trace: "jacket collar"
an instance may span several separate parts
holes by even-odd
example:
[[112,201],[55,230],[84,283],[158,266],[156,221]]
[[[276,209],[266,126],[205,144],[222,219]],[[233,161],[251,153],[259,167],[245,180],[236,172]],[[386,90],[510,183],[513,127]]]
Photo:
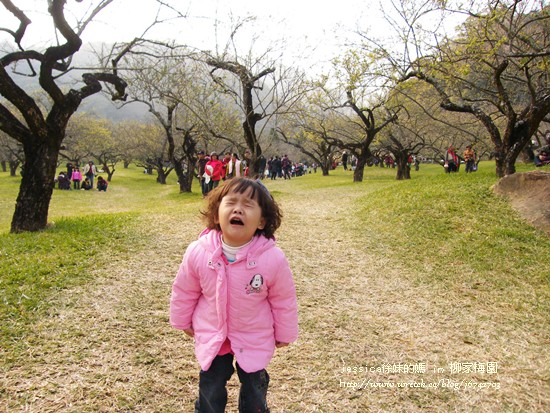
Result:
[[[213,230],[206,228],[208,229],[203,230],[199,237],[199,242],[209,253],[209,266],[216,267],[220,267],[225,261],[222,250],[221,232],[217,230]],[[236,261],[246,260],[247,269],[257,266],[257,258],[266,251],[275,246],[275,241],[272,239],[268,239],[263,236],[256,235],[251,242],[237,253]]]

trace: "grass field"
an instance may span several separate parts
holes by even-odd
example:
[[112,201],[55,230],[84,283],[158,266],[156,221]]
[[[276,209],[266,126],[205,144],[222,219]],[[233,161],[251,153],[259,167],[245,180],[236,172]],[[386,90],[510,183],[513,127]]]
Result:
[[[482,163],[478,173],[445,175],[438,165],[422,165],[409,181],[395,181],[395,170],[367,167],[364,182],[353,184],[351,174],[338,169],[325,178],[318,173],[290,180],[265,181],[284,211],[283,224],[277,234],[278,243],[288,256],[296,282],[300,311],[300,340],[289,347],[278,351],[269,369],[272,378],[269,400],[273,412],[541,412],[550,410],[550,339],[549,236],[530,226],[504,200],[493,195],[490,187],[496,182],[493,163]],[[133,167],[117,170],[107,192],[55,190],[50,209],[50,228],[40,233],[13,235],[8,232],[20,180],[0,172],[0,412],[169,412],[191,411],[196,392],[198,369],[191,342],[169,327],[167,310],[171,284],[185,248],[203,228],[198,214],[203,202],[199,193],[179,194],[173,176],[165,186]],[[236,412],[238,381],[230,380],[228,412]],[[519,172],[534,168],[518,165]]]

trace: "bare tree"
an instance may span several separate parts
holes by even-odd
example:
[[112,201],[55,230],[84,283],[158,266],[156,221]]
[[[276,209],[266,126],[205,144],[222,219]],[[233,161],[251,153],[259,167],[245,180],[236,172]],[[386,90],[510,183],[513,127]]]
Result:
[[[124,59],[129,98],[125,104],[140,103],[146,105],[156,121],[164,129],[166,145],[166,160],[170,162],[178,177],[180,192],[191,192],[198,147],[199,143],[207,136],[210,144],[216,144],[219,139],[232,140],[225,135],[232,123],[225,106],[214,93],[211,80],[205,64],[192,56],[192,52],[185,47],[173,43],[140,41],[138,47],[126,54]],[[166,179],[159,179],[159,182],[164,183]],[[158,168],[159,173],[166,168]]]
[[[550,17],[546,2],[513,0],[483,3],[471,2],[466,9],[458,10],[468,16],[457,36],[446,37],[437,31],[427,32],[423,27],[427,17],[441,10],[437,2],[417,2],[413,0],[393,0],[391,4],[403,19],[392,26],[400,29],[404,52],[400,53],[364,35],[366,52],[377,54],[387,63],[386,71],[403,82],[416,78],[432,86],[438,92],[441,107],[450,112],[469,114],[483,125],[492,142],[497,177],[515,173],[515,163],[518,156],[550,114],[550,95],[548,61],[550,46],[548,32]],[[425,43],[429,39],[437,38],[437,42]],[[440,2],[448,7],[454,2]]]
[[139,158],[143,144],[149,137],[147,124],[139,121],[132,120],[117,123],[113,125],[113,132],[116,136],[117,143],[117,147],[124,165],[124,168],[128,168],[130,164]]
[[350,107],[360,120],[360,126],[363,133],[362,138],[353,142],[347,142],[340,147],[349,149],[354,153],[357,158],[356,167],[354,173],[354,182],[360,182],[363,180],[364,168],[368,160],[372,155],[370,150],[370,146],[378,134],[380,132],[398,119],[397,113],[391,111],[382,104],[369,107],[360,107],[354,98],[352,91],[347,90],[348,99],[345,105]]
[[326,131],[315,133],[320,135],[314,136],[311,132],[309,133],[302,131],[291,137],[287,135],[283,129],[278,129],[278,133],[282,138],[284,142],[298,149],[321,167],[323,176],[328,176],[332,165],[334,154],[337,148],[328,142],[327,135],[323,135]]
[[372,155],[370,147],[378,134],[385,128],[398,119],[397,114],[386,102],[387,98],[375,90],[379,88],[379,74],[371,70],[371,62],[351,50],[334,60],[334,67],[336,71],[335,79],[336,84],[330,88],[326,80],[321,86],[326,95],[327,100],[330,104],[327,109],[338,112],[341,117],[345,118],[348,125],[339,132],[340,138],[331,137],[329,142],[338,147],[349,150],[356,158],[356,165],[353,177],[354,182],[363,182],[364,169]]
[[79,112],[71,117],[66,129],[66,135],[59,156],[76,165],[81,165],[92,159],[98,160],[103,166],[104,171],[106,167],[103,161],[107,159],[104,155],[108,153],[119,152],[116,148],[112,131],[114,125],[106,119],[99,118],[83,112]]
[[326,109],[329,104],[322,93],[318,89],[306,94],[293,113],[288,115],[278,125],[277,132],[284,142],[298,149],[318,164],[321,168],[323,176],[328,176],[334,160],[334,155],[338,148],[335,144],[346,128],[346,119],[342,118],[337,112]]
[[449,145],[459,151],[467,145],[472,146],[479,155],[485,152],[487,144],[483,128],[466,114],[449,112],[439,106],[439,97],[429,85],[420,81],[412,81],[407,84],[399,84],[389,92],[389,98],[393,106],[401,107],[399,120],[393,125],[383,131],[373,147],[373,153],[378,147],[378,153],[382,154],[391,153],[397,166],[397,179],[410,179],[410,162],[408,162],[409,155],[433,157],[433,153],[442,158]]
[[[245,143],[251,153],[251,169],[254,174],[259,174],[260,164],[260,159],[263,153],[261,142],[262,133],[269,134],[275,124],[269,122],[278,116],[291,112],[306,90],[306,84],[303,74],[297,69],[286,67],[279,63],[282,59],[281,54],[277,54],[274,48],[268,49],[256,56],[252,50],[240,53],[235,39],[240,29],[248,20],[237,23],[232,30],[227,44],[222,52],[214,54],[210,53],[205,53],[204,61],[212,68],[211,74],[220,91],[230,97],[241,111],[243,116],[242,127]],[[225,76],[228,72],[232,76]],[[219,75],[220,70],[223,74]]]
[[164,128],[158,123],[142,124],[127,130],[135,135],[129,139],[139,145],[132,150],[135,162],[138,167],[143,167],[145,172],[152,175],[154,171],[156,171],[158,183],[165,184],[167,178],[173,169],[173,164],[168,160],[167,153],[168,144]]
[[[16,29],[0,28],[11,35],[15,46],[14,51],[5,53],[0,59],[0,94],[16,108],[17,113],[12,113],[5,104],[0,104],[0,129],[23,145],[25,156],[24,172],[11,225],[11,232],[36,231],[46,228],[49,206],[52,194],[57,160],[69,120],[84,99],[102,90],[102,82],[113,85],[112,99],[126,99],[126,84],[117,74],[116,66],[109,72],[83,73],[82,78],[83,85],[79,88],[72,88],[65,93],[56,80],[71,69],[71,59],[79,50],[82,44],[81,35],[84,29],[100,11],[110,4],[112,0],[101,0],[88,16],[79,22],[76,30],[72,29],[65,18],[65,0],[48,0],[48,12],[57,31],[65,41],[61,44],[52,45],[42,50],[26,50],[22,43],[27,27],[32,23],[24,12],[10,0],[0,0],[4,8],[13,14],[20,23]],[[27,75],[38,76],[39,84],[51,100],[51,109],[45,115],[35,100],[13,79],[22,73],[17,71],[23,63],[27,66]],[[7,72],[11,67],[11,75]]]

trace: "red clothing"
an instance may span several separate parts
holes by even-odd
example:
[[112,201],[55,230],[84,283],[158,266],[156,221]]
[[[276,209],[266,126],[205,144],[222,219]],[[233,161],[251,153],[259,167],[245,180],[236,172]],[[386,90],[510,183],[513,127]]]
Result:
[[458,162],[458,157],[453,149],[448,149],[446,154],[445,161],[450,162],[454,162],[457,166]]
[[231,158],[227,159],[224,157],[221,162],[222,162],[223,167],[222,172],[222,179],[225,178],[226,178],[228,171],[228,165],[231,161]]
[[213,170],[210,174],[208,168],[205,168],[206,172],[206,173],[210,175],[212,180],[215,181],[220,181],[223,176],[223,172],[224,166],[222,162],[216,159],[211,159],[211,160],[207,162],[206,167],[210,165]]

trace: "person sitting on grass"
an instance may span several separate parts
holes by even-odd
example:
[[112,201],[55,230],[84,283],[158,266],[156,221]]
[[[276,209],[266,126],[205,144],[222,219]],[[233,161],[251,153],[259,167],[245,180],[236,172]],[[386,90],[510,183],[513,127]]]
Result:
[[81,185],[81,190],[88,190],[92,189],[92,186],[90,181],[89,178],[85,178]]
[[550,153],[550,131],[547,131],[545,137],[546,145],[543,146],[539,148],[538,149],[535,153],[534,162],[536,167],[537,166],[538,167],[550,164],[550,162],[548,162],[548,157]]
[[70,178],[67,176],[65,172],[61,172],[58,176],[57,180],[58,184],[58,188],[62,190],[70,190],[71,188],[70,182]]
[[538,166],[550,165],[550,156],[548,152],[546,151],[541,151],[538,156]]
[[108,183],[102,176],[99,176],[97,180],[97,190],[106,192],[107,191]]

